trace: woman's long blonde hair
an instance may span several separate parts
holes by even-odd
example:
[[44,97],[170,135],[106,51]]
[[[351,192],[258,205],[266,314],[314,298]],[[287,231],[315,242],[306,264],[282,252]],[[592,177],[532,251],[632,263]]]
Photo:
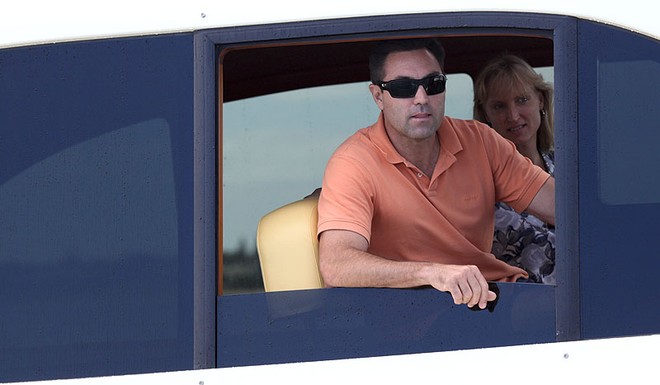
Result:
[[554,123],[553,100],[553,86],[544,80],[528,63],[518,56],[508,54],[499,57],[489,62],[476,79],[475,84],[473,111],[474,119],[489,124],[484,106],[488,96],[488,91],[493,87],[504,87],[514,89],[519,88],[533,90],[539,93],[544,107],[540,112],[541,122],[537,135],[537,147],[541,153],[552,151],[554,144]]

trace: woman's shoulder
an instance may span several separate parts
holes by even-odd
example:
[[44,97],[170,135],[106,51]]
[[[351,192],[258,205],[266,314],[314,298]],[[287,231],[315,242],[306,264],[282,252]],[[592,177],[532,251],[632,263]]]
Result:
[[541,153],[547,172],[551,175],[554,176],[554,149],[551,149],[550,151],[544,152]]

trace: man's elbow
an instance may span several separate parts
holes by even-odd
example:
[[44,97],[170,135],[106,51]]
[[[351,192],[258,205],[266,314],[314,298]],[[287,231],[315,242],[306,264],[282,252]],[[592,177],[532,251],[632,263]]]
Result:
[[367,249],[367,241],[361,236],[350,231],[328,231],[321,233],[319,239],[319,271],[326,287],[352,287],[356,286],[356,260],[359,259],[359,252]]
[[323,255],[323,253],[319,253],[319,271],[325,287],[335,287],[340,286],[338,283],[338,275],[336,271],[328,261],[328,257]]

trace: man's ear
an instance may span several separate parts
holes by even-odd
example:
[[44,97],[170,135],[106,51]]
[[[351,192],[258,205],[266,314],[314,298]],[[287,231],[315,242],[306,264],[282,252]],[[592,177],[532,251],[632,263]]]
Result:
[[375,102],[380,110],[383,110],[383,92],[379,86],[373,84],[369,84],[369,89]]

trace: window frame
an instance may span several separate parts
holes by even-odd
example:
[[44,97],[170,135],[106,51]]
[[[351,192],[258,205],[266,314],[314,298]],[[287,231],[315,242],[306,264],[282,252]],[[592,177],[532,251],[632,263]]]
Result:
[[[222,72],[219,59],[223,48],[232,45],[277,44],[289,44],[302,41],[306,42],[336,40],[352,38],[379,38],[423,35],[431,32],[435,35],[485,32],[490,34],[497,33],[525,32],[553,38],[554,44],[554,66],[556,87],[555,102],[556,126],[563,129],[556,134],[557,206],[557,236],[560,240],[557,249],[557,279],[560,284],[556,288],[556,325],[557,341],[579,339],[579,298],[573,295],[578,285],[578,270],[577,165],[576,118],[577,114],[576,29],[576,18],[551,15],[492,12],[465,12],[352,18],[338,20],[291,23],[263,26],[253,26],[196,32],[195,37],[196,65],[196,84],[199,88],[196,94],[196,126],[210,127],[211,117],[216,118],[217,132],[205,131],[204,137],[208,139],[214,136],[218,151],[216,156],[218,161],[216,170],[207,165],[201,171],[206,175],[217,174],[217,219],[222,217],[222,179],[221,175],[222,163]],[[196,282],[197,287],[209,287],[212,280],[211,270],[215,268],[217,277],[222,277],[222,223],[220,219],[216,228],[218,241],[214,249],[218,251],[215,267],[208,259],[202,260],[203,270],[202,279]],[[211,242],[207,239],[204,245],[207,255],[211,254]],[[217,294],[222,296],[222,281],[217,279]],[[205,156],[210,157],[210,149],[206,148]],[[216,75],[218,87],[214,88]]]

